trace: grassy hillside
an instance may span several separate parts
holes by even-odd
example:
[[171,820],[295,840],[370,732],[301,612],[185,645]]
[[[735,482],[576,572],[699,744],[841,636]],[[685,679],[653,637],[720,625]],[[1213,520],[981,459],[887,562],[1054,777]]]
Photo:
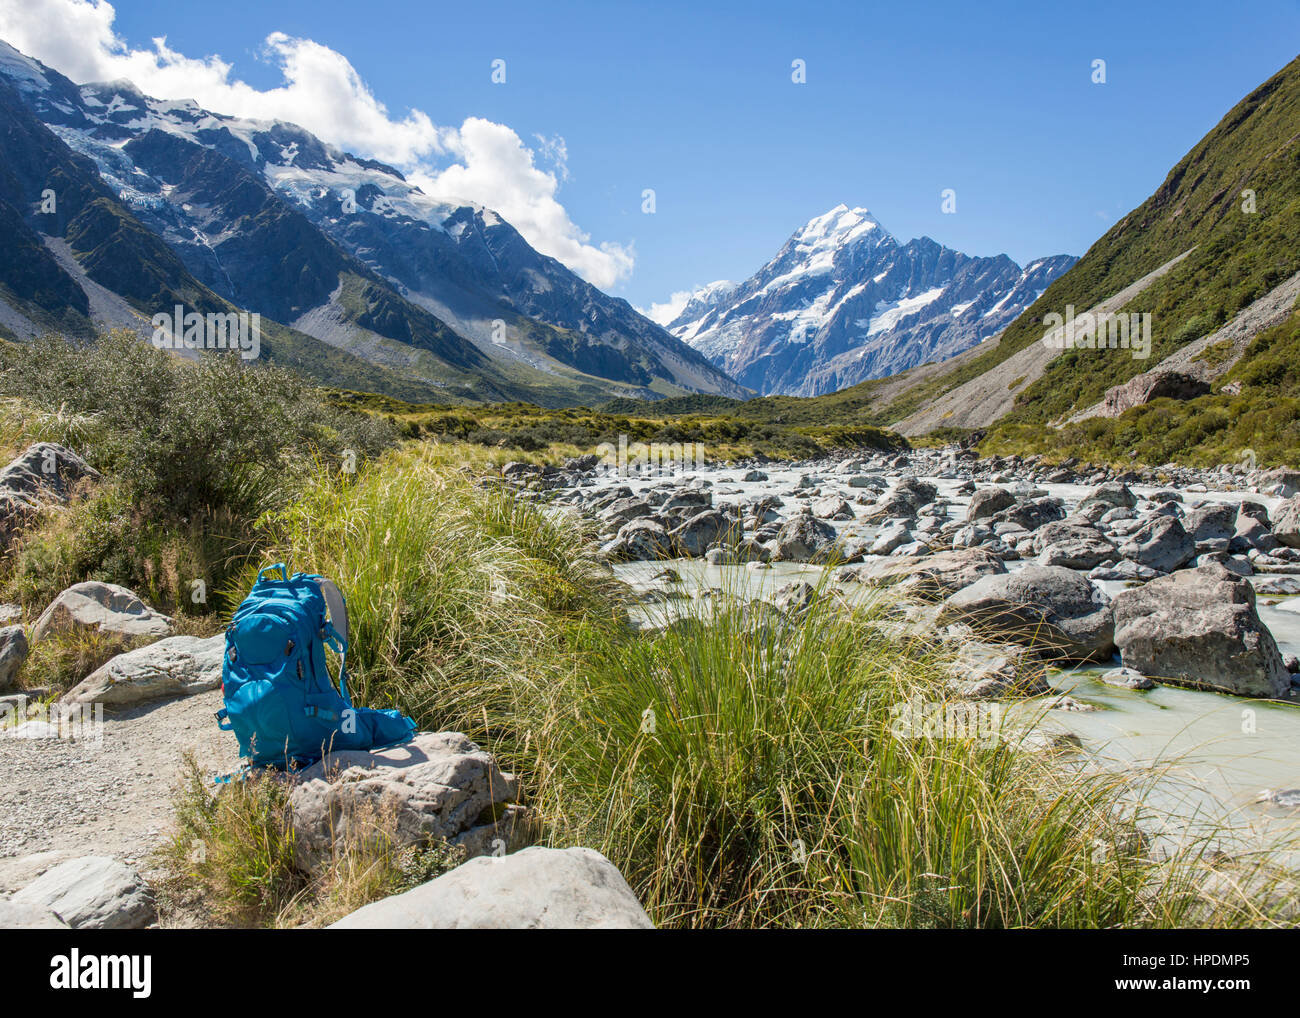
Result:
[[[702,443],[707,457],[726,460],[762,455],[774,458],[805,458],[837,450],[906,448],[906,441],[891,431],[814,409],[786,415],[779,412],[763,412],[764,399],[745,402],[714,396],[677,397],[661,401],[618,400],[594,410],[588,407],[546,408],[530,403],[505,403],[474,407],[404,403],[400,400],[358,392],[336,391],[330,397],[338,406],[383,414],[396,422],[406,436],[567,455],[591,451],[603,443],[616,444],[623,435],[631,442]],[[792,404],[816,402],[790,398]],[[686,413],[684,406],[699,408]]]
[[1033,428],[1038,427],[1044,448],[1057,442],[1042,426],[1101,398],[1106,389],[1154,366],[1161,358],[1228,322],[1236,313],[1300,269],[1300,57],[1240,102],[1175,166],[1155,193],[1103,236],[1072,269],[1051,285],[1041,298],[1006,330],[999,345],[912,389],[881,410],[883,419],[897,420],[939,394],[983,372],[1042,337],[1044,315],[1063,312],[1068,304],[1083,311],[1190,248],[1193,254],[1123,309],[1152,315],[1152,354],[1148,360],[1135,360],[1126,352],[1066,351],[1053,362],[1042,379],[1025,389],[1012,413],[992,429],[994,435],[1018,434],[1025,445]]

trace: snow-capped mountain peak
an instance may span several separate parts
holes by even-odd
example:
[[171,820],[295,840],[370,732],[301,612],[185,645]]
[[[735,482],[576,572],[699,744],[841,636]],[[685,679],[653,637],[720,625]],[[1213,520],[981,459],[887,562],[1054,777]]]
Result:
[[819,394],[955,354],[996,334],[1035,300],[1075,260],[1068,255],[1036,260],[1023,269],[1006,256],[970,257],[924,238],[900,244],[867,209],[840,204],[807,222],[788,239],[774,258],[743,283],[714,284],[693,293],[667,328],[744,384],[763,393]]

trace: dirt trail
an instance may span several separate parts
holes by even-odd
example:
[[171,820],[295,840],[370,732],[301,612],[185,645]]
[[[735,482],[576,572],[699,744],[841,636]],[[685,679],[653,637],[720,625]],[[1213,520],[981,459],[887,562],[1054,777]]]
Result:
[[0,893],[17,888],[25,876],[14,863],[17,857],[52,851],[62,856],[107,855],[139,864],[147,873],[149,852],[163,841],[170,825],[172,792],[186,751],[192,749],[205,773],[229,773],[239,764],[234,734],[218,730],[214,716],[222,702],[220,689],[197,695],[149,703],[104,713],[102,741],[0,737]]

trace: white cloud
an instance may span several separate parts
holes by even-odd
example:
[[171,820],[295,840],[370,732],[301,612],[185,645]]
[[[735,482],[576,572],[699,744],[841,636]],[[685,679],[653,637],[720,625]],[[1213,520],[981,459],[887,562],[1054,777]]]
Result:
[[262,56],[282,73],[283,85],[261,91],[233,76],[233,66],[214,54],[195,59],[169,48],[164,37],[153,38],[151,49],[133,48],[114,31],[115,10],[107,0],[0,0],[0,38],[78,82],[128,79],[145,93],[161,99],[194,99],[202,107],[233,116],[295,122],[335,146],[395,165],[431,195],[464,197],[490,207],[512,224],[538,251],[553,256],[597,286],[608,288],[630,275],[636,256],[629,245],[596,243],[574,223],[555,195],[568,174],[565,139],[538,137],[538,152],[531,150],[509,126],[469,117],[459,128],[439,126],[417,109],[398,119],[373,94],[345,56],[318,43],[276,32],[266,38]]
[[673,292],[666,302],[653,302],[648,309],[636,309],[646,317],[662,326],[666,326],[680,314],[691,297],[695,294],[698,290],[684,290]]

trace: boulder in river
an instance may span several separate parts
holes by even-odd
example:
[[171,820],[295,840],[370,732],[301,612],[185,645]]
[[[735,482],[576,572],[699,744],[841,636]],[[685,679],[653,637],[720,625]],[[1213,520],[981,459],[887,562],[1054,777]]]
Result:
[[1170,516],[1156,516],[1149,519],[1120,546],[1119,552],[1125,559],[1165,572],[1172,572],[1187,564],[1196,555],[1196,544],[1178,519]]
[[809,562],[822,560],[827,556],[835,540],[835,531],[833,527],[809,514],[800,513],[790,518],[781,527],[776,537],[773,558],[779,561]]
[[984,576],[1006,573],[1006,567],[998,556],[983,548],[974,547],[942,552],[918,558],[880,560],[842,571],[841,578],[875,586],[898,585],[900,590],[923,597],[939,599],[968,586]]
[[1081,508],[1092,503],[1100,502],[1112,508],[1117,507],[1134,508],[1137,503],[1136,497],[1126,485],[1117,481],[1108,481],[1100,485],[1082,499],[1079,504]]
[[1300,548],[1300,495],[1296,495],[1281,504],[1273,514],[1273,532],[1276,538],[1283,544],[1292,548]]
[[1046,566],[1061,566],[1073,569],[1087,570],[1115,557],[1117,549],[1097,528],[1068,519],[1047,523],[1034,534],[1034,546],[1040,564]]
[[986,576],[948,598],[941,613],[939,623],[966,622],[989,639],[999,639],[1034,647],[1048,660],[1105,661],[1114,653],[1114,634],[1110,606],[1106,595],[1084,578],[1067,568],[1030,565],[1016,572]]
[[1281,697],[1289,691],[1291,679],[1272,635],[1258,618],[1252,585],[1215,562],[1162,577],[1118,594],[1114,601],[1115,637],[1124,665],[1160,680],[1258,697]]
[[990,487],[983,489],[977,490],[970,500],[966,515],[966,521],[972,522],[992,516],[1001,510],[1012,506],[1016,501],[1016,497],[1009,491],[1000,487]]

